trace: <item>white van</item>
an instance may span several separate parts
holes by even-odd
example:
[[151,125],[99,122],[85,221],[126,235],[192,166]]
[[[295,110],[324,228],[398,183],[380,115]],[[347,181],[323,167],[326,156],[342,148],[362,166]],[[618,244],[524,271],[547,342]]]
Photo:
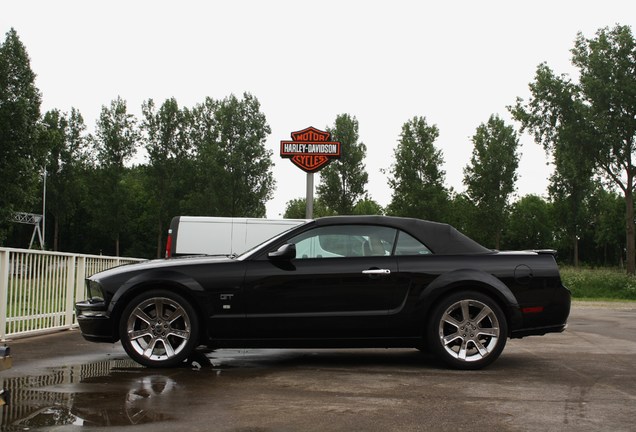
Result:
[[172,219],[166,245],[166,258],[177,256],[202,254],[207,255],[225,255],[240,254],[261,243],[283,232],[308,221],[301,219],[270,219],[248,218],[206,217],[178,216]]

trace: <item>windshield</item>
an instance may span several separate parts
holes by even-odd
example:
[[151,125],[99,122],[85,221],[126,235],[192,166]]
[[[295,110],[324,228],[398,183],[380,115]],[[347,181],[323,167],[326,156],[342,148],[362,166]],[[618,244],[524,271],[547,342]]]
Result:
[[[237,257],[235,258],[240,261],[241,261],[251,257],[251,256],[262,248],[267,247],[265,246],[269,244],[275,242],[280,238],[285,235],[290,231],[299,227],[306,225],[306,223],[300,225],[294,226],[271,238],[257,245],[246,251]],[[308,223],[312,221],[308,221]]]

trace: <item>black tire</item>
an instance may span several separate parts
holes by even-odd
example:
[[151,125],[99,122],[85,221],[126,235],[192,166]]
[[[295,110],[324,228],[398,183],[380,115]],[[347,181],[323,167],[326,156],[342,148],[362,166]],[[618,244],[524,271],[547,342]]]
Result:
[[119,331],[122,344],[128,355],[137,362],[147,367],[173,367],[183,362],[192,352],[198,344],[199,323],[195,310],[189,302],[179,295],[170,291],[157,289],[146,292],[134,298],[123,311],[119,325]]
[[462,291],[450,295],[441,300],[432,311],[427,330],[427,340],[433,354],[449,366],[456,369],[473,370],[482,368],[490,364],[497,359],[503,350],[507,341],[508,329],[505,315],[497,303],[488,296],[478,292],[470,291]]

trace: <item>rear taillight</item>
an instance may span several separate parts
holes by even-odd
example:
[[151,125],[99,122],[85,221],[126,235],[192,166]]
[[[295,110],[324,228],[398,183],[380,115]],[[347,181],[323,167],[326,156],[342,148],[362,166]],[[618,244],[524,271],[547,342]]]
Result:
[[172,240],[172,231],[173,230],[169,229],[166,244],[165,259],[171,258]]

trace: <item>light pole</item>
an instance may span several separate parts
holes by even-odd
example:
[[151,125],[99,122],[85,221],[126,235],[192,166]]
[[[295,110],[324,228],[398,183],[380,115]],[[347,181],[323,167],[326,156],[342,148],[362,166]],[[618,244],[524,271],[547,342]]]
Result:
[[[46,161],[43,167],[43,191],[42,214],[42,236],[41,249],[44,250],[45,248],[45,240],[46,218],[46,186],[47,178]],[[39,120],[38,124],[42,126],[44,130],[49,130],[49,125]]]

